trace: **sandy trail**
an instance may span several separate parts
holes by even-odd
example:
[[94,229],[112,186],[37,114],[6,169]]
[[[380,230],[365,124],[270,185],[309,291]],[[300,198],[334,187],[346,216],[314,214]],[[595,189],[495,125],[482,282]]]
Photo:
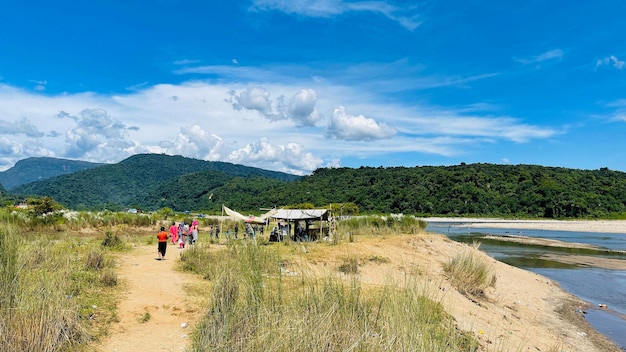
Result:
[[109,335],[103,339],[101,344],[95,347],[100,351],[112,352],[141,351],[182,351],[188,346],[190,334],[199,318],[203,299],[199,294],[208,283],[195,275],[181,272],[175,269],[179,257],[180,249],[170,244],[167,250],[166,261],[157,261],[156,244],[135,247],[131,252],[122,254],[118,259],[118,277],[124,287],[124,294],[118,307],[119,322],[112,325]]

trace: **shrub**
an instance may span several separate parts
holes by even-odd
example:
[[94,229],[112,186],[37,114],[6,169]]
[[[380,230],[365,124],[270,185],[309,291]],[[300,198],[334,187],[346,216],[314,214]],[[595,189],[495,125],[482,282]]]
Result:
[[458,291],[464,294],[477,295],[481,295],[487,287],[494,286],[496,282],[496,276],[489,263],[488,258],[478,250],[479,244],[475,244],[471,247],[467,246],[447,263],[444,266],[444,270],[450,277],[452,284],[456,287]]
[[351,257],[352,258],[347,258],[343,259],[343,262],[339,265],[338,270],[343,273],[350,274],[356,274],[358,271],[358,262],[357,258]]
[[105,267],[105,262],[104,253],[101,251],[92,249],[88,252],[86,260],[86,266],[91,269],[94,270],[99,270]]
[[118,235],[117,233],[113,233],[113,232],[109,230],[105,232],[105,236],[101,244],[103,247],[112,248],[116,248],[118,249],[122,247],[123,243],[121,239]]
[[118,279],[116,271],[112,268],[106,268],[102,273],[101,278],[100,280],[103,285],[109,287],[116,286],[118,282]]

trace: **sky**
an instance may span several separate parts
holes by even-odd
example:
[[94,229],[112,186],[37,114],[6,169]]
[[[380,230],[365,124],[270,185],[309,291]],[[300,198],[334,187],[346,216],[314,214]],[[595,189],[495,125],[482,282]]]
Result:
[[533,0],[514,2],[487,0],[399,1],[293,0],[218,1],[214,0],[71,0],[57,1],[27,0],[2,3],[0,22],[0,171],[27,157],[52,157],[114,164],[138,153],[162,153],[212,161],[221,161],[302,175],[327,167],[459,165],[463,163],[526,164],[583,169],[626,170],[626,41],[623,36],[626,5],[622,0],[577,1]]

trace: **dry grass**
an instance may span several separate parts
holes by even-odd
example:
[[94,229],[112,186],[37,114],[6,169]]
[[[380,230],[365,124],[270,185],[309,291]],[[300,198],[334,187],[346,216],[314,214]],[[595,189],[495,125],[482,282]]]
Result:
[[482,295],[485,289],[491,286],[495,286],[496,280],[495,273],[490,264],[488,258],[478,250],[479,244],[474,244],[474,246],[465,247],[462,251],[452,258],[449,262],[444,265],[444,269],[448,274],[452,283],[460,293],[471,295]]
[[[218,251],[198,245],[195,250],[186,251],[183,256],[183,267],[200,273],[214,283],[206,314],[192,336],[192,351],[221,351],[248,350],[291,351],[296,350],[319,351],[378,351],[401,350],[428,351],[473,351],[478,345],[471,336],[458,331],[435,297],[421,287],[418,279],[410,274],[403,284],[391,282],[383,287],[364,288],[357,277],[360,258],[356,256],[337,258],[338,267],[325,275],[309,273],[304,267],[293,268],[298,257],[305,254],[300,245],[279,244],[268,246],[255,244],[251,242],[233,242],[226,250]],[[330,243],[313,243],[306,246],[306,254],[337,246]],[[372,258],[371,265],[387,262],[382,256],[369,255],[363,259]]]
[[89,244],[73,238],[56,239],[51,240],[45,236],[34,233],[25,236],[12,225],[1,225],[0,230],[0,351],[85,351],[90,340],[102,333],[108,324],[114,317],[114,294],[109,288],[117,284],[115,271],[109,266],[114,262],[107,259],[107,254],[96,247],[98,243]]

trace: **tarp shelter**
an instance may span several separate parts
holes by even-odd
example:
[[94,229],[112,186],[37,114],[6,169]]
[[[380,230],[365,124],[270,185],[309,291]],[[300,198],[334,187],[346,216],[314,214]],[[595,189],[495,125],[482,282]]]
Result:
[[222,207],[225,213],[230,217],[235,220],[239,220],[244,221],[248,223],[259,224],[265,224],[267,217],[273,212],[269,212],[258,217],[252,216],[254,215],[246,216],[223,205],[222,206]]
[[[324,228],[329,229],[322,223],[328,219],[328,215],[329,213],[327,209],[279,209],[275,214],[271,215],[272,218],[289,223],[294,223],[293,234],[292,239],[296,241],[309,241],[319,239],[324,233]],[[281,238],[289,235],[289,225],[282,226],[279,224],[280,237],[278,240],[282,240]],[[314,221],[320,221],[316,225]]]
[[272,218],[290,221],[303,220],[328,220],[328,209],[279,209],[275,214],[271,215]]

